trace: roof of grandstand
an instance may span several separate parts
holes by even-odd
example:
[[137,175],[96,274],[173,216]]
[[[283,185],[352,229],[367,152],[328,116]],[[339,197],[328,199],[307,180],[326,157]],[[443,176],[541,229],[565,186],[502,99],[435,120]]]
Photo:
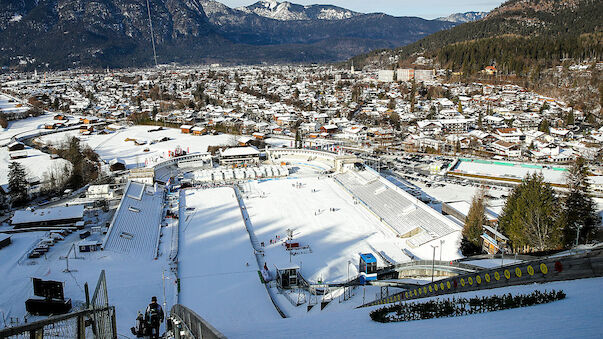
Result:
[[103,249],[122,253],[135,254],[148,257],[154,257],[157,251],[162,213],[163,193],[163,188],[158,189],[138,182],[129,181],[127,185],[124,195],[114,216],[102,246]]
[[359,171],[351,170],[335,176],[335,179],[385,223],[391,227],[400,237],[408,238],[407,243],[414,248],[458,230],[458,226],[444,216],[406,192],[372,171],[367,169]]

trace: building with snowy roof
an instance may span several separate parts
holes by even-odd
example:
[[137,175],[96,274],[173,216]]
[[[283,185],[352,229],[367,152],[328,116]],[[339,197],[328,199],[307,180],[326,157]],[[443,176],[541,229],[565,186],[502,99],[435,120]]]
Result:
[[155,257],[157,254],[157,250],[160,234],[160,225],[162,217],[163,207],[163,188],[156,186],[150,186],[139,182],[129,181],[125,189],[125,192],[112,220],[108,231],[101,247],[104,250],[109,250],[121,253],[136,255],[143,257]]
[[[445,216],[447,214],[456,218],[460,221],[464,223],[469,213],[471,205],[469,202],[462,200],[458,201],[442,202],[442,212]],[[495,225],[498,221],[498,215],[494,212],[486,208],[484,213],[485,217],[486,224],[491,225]]]
[[23,143],[16,141],[14,142],[12,142],[7,145],[8,150],[11,152],[24,150],[25,149],[25,145]]
[[228,148],[220,151],[220,165],[231,165],[244,166],[253,164],[254,165],[259,163],[260,152],[257,148],[250,146],[246,147],[238,147]]
[[16,211],[11,219],[11,224],[16,228],[20,228],[40,226],[51,226],[58,225],[73,224],[82,220],[84,216],[84,205],[75,205],[71,206],[64,206],[41,209],[25,209]]
[[86,193],[86,197],[89,199],[111,199],[115,198],[116,193],[114,189],[109,184],[105,184],[103,185],[90,185],[87,190]]

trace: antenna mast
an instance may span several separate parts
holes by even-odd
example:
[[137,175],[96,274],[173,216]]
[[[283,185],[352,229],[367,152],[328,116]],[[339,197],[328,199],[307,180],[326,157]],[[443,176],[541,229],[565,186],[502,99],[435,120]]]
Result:
[[149,21],[151,36],[153,51],[153,53],[155,65],[157,68],[157,62],[156,49],[155,45],[153,29],[150,10],[149,0],[147,0],[147,6]]

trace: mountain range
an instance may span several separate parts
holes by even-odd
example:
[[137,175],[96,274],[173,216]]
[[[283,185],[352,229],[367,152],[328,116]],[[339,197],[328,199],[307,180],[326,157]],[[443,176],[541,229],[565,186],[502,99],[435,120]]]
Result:
[[463,23],[475,21],[482,19],[489,13],[487,12],[481,12],[469,11],[471,12],[459,13],[455,13],[445,17],[441,17],[436,19],[436,20],[452,22],[457,23]]
[[[328,62],[347,59],[351,56],[377,49],[391,48],[408,44],[435,32],[453,27],[457,23],[437,20],[427,20],[415,17],[396,17],[380,13],[365,14],[330,5],[301,6],[287,2],[261,1],[247,7],[231,8],[214,0],[150,0],[150,11],[159,63],[200,63],[289,63]],[[0,66],[23,69],[38,67],[60,68],[79,67],[121,67],[151,65],[153,61],[149,20],[145,0],[0,0]]]
[[503,74],[526,75],[532,71],[560,64],[562,60],[571,59],[579,61],[595,61],[603,58],[603,0],[509,0],[489,13],[483,19],[458,25],[450,29],[437,32],[408,45],[394,49],[376,51],[355,57],[349,63],[353,62],[358,67],[369,65],[380,67],[393,67],[392,63],[404,64],[414,60],[419,55],[432,60],[438,65],[468,74],[479,72],[487,66],[494,65]]
[[273,19],[286,21],[295,20],[338,20],[345,19],[360,15],[361,13],[354,12],[340,7],[328,5],[301,5],[288,2],[278,2],[274,0],[260,1],[249,6],[236,8],[237,10],[249,13],[254,13],[261,16]]

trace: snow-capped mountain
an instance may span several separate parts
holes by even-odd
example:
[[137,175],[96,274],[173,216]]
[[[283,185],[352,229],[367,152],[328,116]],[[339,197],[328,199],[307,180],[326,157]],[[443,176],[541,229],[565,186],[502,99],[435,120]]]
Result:
[[489,12],[480,12],[470,11],[472,12],[459,13],[455,13],[445,17],[441,17],[436,19],[437,20],[452,22],[457,23],[463,23],[475,21],[479,20],[485,17],[488,13]]
[[264,0],[255,3],[249,6],[236,8],[239,10],[248,13],[254,13],[261,16],[282,21],[303,20],[338,20],[350,18],[361,14],[342,8],[329,5],[309,5],[305,6],[288,2],[278,2],[275,0]]
[[[410,17],[395,17],[380,13],[364,14],[333,6],[320,5],[304,6],[285,2],[265,1],[240,9],[231,8],[215,0],[154,0],[149,2],[156,50],[159,62],[201,63],[324,62],[343,60],[357,54],[377,49],[392,48],[413,42],[431,33],[452,27],[454,23]],[[92,7],[89,0],[0,0],[0,67],[18,66],[20,55],[35,60],[49,68],[83,67],[88,66],[117,67],[153,64],[153,56],[146,2],[127,0],[94,0]]]

